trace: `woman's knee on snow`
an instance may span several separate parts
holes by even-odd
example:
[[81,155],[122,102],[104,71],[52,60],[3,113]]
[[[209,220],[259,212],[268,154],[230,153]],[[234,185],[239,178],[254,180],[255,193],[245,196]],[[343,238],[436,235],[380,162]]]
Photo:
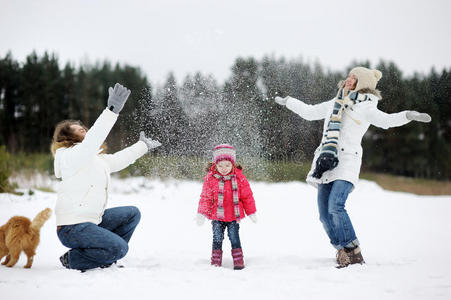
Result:
[[134,222],[139,223],[140,219],[141,219],[141,215],[140,211],[137,207],[133,206],[129,206],[130,214],[130,220],[131,218]]
[[111,258],[112,261],[116,261],[124,257],[127,253],[129,248],[128,249],[128,244],[125,240],[119,239],[115,241],[107,248],[110,254]]

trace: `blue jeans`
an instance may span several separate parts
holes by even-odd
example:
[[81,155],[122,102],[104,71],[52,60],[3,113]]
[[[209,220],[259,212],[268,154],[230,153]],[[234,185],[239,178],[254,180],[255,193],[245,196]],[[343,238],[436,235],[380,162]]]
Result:
[[356,237],[354,229],[350,219],[345,208],[345,205],[348,195],[354,185],[348,181],[340,180],[336,180],[330,183],[318,185],[318,206],[320,219],[332,245],[338,250],[346,247],[351,248],[360,244]]
[[68,257],[69,269],[85,270],[103,266],[107,266],[124,257],[128,251],[128,243],[136,227],[140,220],[140,211],[135,206],[126,206],[124,207],[118,207],[105,210],[100,224],[96,225],[90,222],[61,226],[57,233],[58,237],[63,245],[72,249],[68,251]]
[[213,239],[213,250],[222,250],[222,245],[224,237],[225,228],[227,227],[228,236],[231,243],[232,249],[241,248],[239,233],[239,224],[235,221],[229,222],[225,222],[214,220],[212,221]]

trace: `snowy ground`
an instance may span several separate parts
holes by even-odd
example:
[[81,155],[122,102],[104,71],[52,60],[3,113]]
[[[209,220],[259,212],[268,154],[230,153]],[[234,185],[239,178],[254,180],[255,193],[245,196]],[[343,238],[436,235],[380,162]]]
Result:
[[[142,213],[141,222],[130,242],[130,252],[121,262],[126,267],[93,270],[84,273],[64,269],[57,258],[67,250],[56,237],[54,216],[42,227],[40,244],[32,269],[24,269],[25,257],[12,269],[0,266],[0,299],[122,299],[126,297],[130,299],[233,299],[237,297],[249,299],[451,299],[451,196],[423,196],[385,191],[372,182],[362,181],[350,197],[347,206],[362,245],[362,252],[368,264],[339,269],[334,268],[335,251],[329,244],[318,218],[315,189],[300,182],[273,184],[251,182],[257,205],[259,221],[256,225],[246,218],[241,224],[241,236],[246,268],[240,271],[233,271],[229,240],[224,240],[224,267],[216,268],[209,265],[211,246],[211,230],[209,222],[200,228],[193,222],[201,187],[201,182],[148,180],[144,178],[132,178],[124,180],[113,179],[114,187],[109,206],[137,205]],[[36,191],[32,196],[19,196],[0,194],[0,225],[4,224],[12,215],[24,215],[31,218],[45,207],[55,207],[56,194]]]

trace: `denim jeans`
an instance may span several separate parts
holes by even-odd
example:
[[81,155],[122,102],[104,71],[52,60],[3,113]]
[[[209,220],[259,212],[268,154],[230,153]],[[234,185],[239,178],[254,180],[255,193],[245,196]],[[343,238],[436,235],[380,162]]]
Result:
[[232,249],[241,248],[239,233],[239,224],[235,221],[229,222],[225,222],[214,220],[212,221],[213,239],[213,250],[222,250],[222,245],[224,237],[225,228],[227,227],[228,236],[231,243]]
[[327,184],[318,184],[318,206],[320,219],[332,245],[338,250],[346,247],[350,248],[359,245],[353,226],[345,208],[345,204],[349,193],[354,185],[348,181],[340,180],[336,180]]
[[90,222],[61,226],[57,233],[58,237],[64,246],[71,248],[68,253],[68,257],[69,269],[85,270],[109,265],[124,257],[128,251],[128,243],[136,227],[140,220],[140,211],[135,206],[125,206],[123,207],[117,207],[105,210],[100,224],[96,225]]

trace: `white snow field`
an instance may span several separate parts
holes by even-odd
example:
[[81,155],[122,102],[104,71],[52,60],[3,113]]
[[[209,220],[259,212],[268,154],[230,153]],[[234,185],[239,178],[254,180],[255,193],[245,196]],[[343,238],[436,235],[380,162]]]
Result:
[[[210,222],[200,227],[194,221],[202,182],[169,180],[165,181],[140,177],[124,179],[113,179],[113,187],[109,206],[134,205],[140,208],[143,217],[130,243],[129,254],[119,262],[126,268],[97,269],[84,272],[64,269],[57,258],[67,250],[57,239],[54,215],[42,228],[40,242],[32,269],[23,269],[26,260],[23,253],[17,265],[12,268],[0,266],[0,299],[228,299],[451,299],[451,196],[419,196],[411,194],[385,191],[372,182],[362,180],[348,200],[347,207],[362,247],[362,252],[367,263],[342,269],[335,269],[335,250],[330,244],[319,220],[316,204],[316,189],[300,182],[280,183],[251,182],[257,206],[258,223],[254,224],[247,218],[241,222],[240,234],[245,258],[246,269],[239,271],[233,271],[228,238],[224,240],[223,268],[209,266],[212,237]],[[9,194],[0,194],[0,225],[4,224],[12,215],[22,215],[32,218],[45,207],[54,207],[57,194],[35,191],[34,195],[17,196]]]

